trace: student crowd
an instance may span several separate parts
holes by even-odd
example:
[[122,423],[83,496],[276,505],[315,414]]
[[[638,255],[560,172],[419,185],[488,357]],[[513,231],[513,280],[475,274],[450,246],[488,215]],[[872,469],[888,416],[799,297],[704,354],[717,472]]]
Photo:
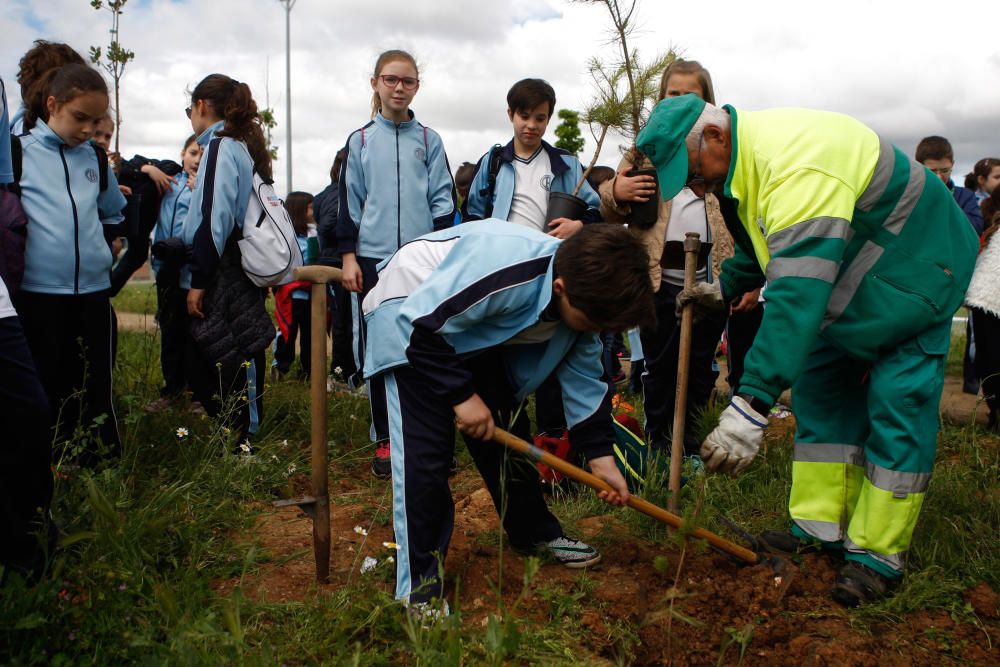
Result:
[[[994,429],[998,418],[997,391],[1000,263],[989,243],[1000,216],[991,194],[1000,181],[1000,159],[980,159],[962,188],[950,181],[955,158],[946,139],[930,136],[919,143],[915,164],[858,122],[843,116],[798,110],[749,113],[716,106],[711,76],[698,62],[677,60],[665,70],[651,121],[617,167],[585,170],[576,157],[543,141],[557,101],[552,87],[540,78],[516,81],[505,99],[513,136],[452,173],[440,135],[417,120],[410,106],[421,85],[417,63],[409,53],[392,49],[378,56],[372,76],[372,118],[348,137],[320,194],[291,192],[284,201],[305,259],[343,268],[331,300],[334,351],[329,380],[367,393],[372,411],[373,475],[392,480],[398,598],[427,606],[444,594],[439,573],[450,539],[454,511],[448,480],[455,468],[453,428],[461,431],[516,552],[546,554],[568,567],[586,567],[601,559],[596,549],[565,534],[547,505],[532,465],[489,442],[497,425],[531,439],[526,397],[535,394],[536,430],[565,439],[614,490],[601,498],[622,505],[630,492],[614,458],[610,397],[624,376],[616,360],[627,332],[651,450],[669,450],[678,371],[679,310],[689,303],[695,311],[687,409],[689,418],[708,404],[717,379],[716,352],[724,340],[732,399],[717,429],[701,444],[688,429],[683,451],[694,465],[736,473],[751,462],[777,395],[792,386],[799,420],[790,509],[793,530],[769,535],[773,548],[837,547],[848,558],[833,597],[852,605],[885,596],[896,585],[933,463],[936,405],[952,315],[968,285],[970,389],[984,391]],[[72,445],[74,463],[88,467],[115,456],[121,445],[111,393],[117,329],[111,298],[150,256],[155,275],[164,387],[149,411],[163,410],[186,391],[196,407],[232,427],[236,451],[250,451],[263,417],[263,382],[290,373],[299,339],[299,373],[309,374],[309,287],[298,282],[274,288],[277,336],[261,290],[242,272],[239,247],[254,174],[270,182],[272,165],[250,87],[223,74],[209,74],[192,89],[187,113],[193,133],[179,144],[179,161],[108,154],[113,129],[104,78],[67,45],[38,40],[19,63],[22,108],[3,116],[13,140],[0,142],[0,232],[4,233],[0,288],[0,421],[7,436],[0,473],[0,562],[36,574],[59,537],[50,515],[52,454]],[[856,387],[867,384],[872,398],[932,403],[934,411],[879,420]],[[703,239],[695,289],[684,289],[683,240],[692,231]],[[926,264],[941,283],[934,294],[888,268],[890,259],[913,272]],[[860,344],[885,311],[903,318],[892,338]],[[926,221],[942,255],[932,262],[911,234]],[[816,127],[844,144],[820,154],[805,144]],[[906,366],[924,380],[920,397],[898,389]],[[846,432],[838,402],[862,413],[858,432]],[[897,449],[871,444],[905,418],[917,422],[887,435]],[[576,212],[552,213],[559,195],[571,195]],[[883,299],[870,291],[877,278],[897,291]],[[78,427],[93,425],[93,437],[80,447]]]

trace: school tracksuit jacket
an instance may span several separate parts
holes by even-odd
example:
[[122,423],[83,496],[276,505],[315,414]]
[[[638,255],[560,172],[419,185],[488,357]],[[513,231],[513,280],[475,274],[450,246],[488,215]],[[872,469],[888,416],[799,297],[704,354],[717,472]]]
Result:
[[[361,315],[360,302],[377,283],[376,263],[389,256],[404,244],[424,234],[451,226],[456,206],[454,185],[442,141],[436,132],[416,121],[411,110],[408,121],[396,124],[378,113],[373,120],[351,134],[346,145],[347,151],[339,181],[339,212],[336,230],[337,246],[340,255],[354,253],[363,273],[363,292],[352,296],[352,334],[355,368],[362,369],[367,329]],[[372,439],[379,442],[388,439],[383,388],[380,382],[369,382],[368,389],[372,415]],[[360,383],[361,377],[350,378],[352,385]]]
[[[502,220],[508,219],[513,198],[516,177],[513,163],[515,158],[513,140],[500,150],[500,165],[495,184],[492,213],[490,217]],[[583,167],[576,157],[564,150],[553,147],[543,140],[541,143],[549,158],[553,176],[549,191],[572,194],[583,173]],[[490,151],[479,160],[477,171],[470,186],[469,195],[463,208],[464,220],[479,220],[485,217],[486,200],[488,193]],[[588,182],[584,181],[577,196],[587,202],[588,208],[582,220],[586,223],[600,221],[600,198]]]
[[[40,377],[55,415],[63,410],[59,439],[70,437],[78,420],[88,427],[102,415],[106,415],[97,430],[104,444],[115,449],[120,441],[112,403],[112,317],[109,296],[112,254],[105,236],[105,226],[120,224],[125,201],[111,168],[107,168],[107,188],[101,192],[98,155],[89,142],[70,147],[41,119],[29,133],[20,137],[22,152],[21,201],[28,219],[24,274],[17,309]],[[82,339],[86,352],[85,359],[81,355],[78,339]],[[80,388],[85,389],[85,403],[78,398]]]
[[852,117],[799,109],[742,112],[727,106],[732,118],[733,150],[724,194],[736,200],[741,228],[733,231],[738,243],[736,255],[724,263],[720,281],[725,294],[740,294],[767,279],[767,306],[738,390],[770,403],[791,384],[798,418],[790,506],[795,532],[844,546],[848,556],[892,577],[900,574],[933,467],[945,357],[949,347],[951,320],[970,281],[978,245],[975,231],[942,181]]
[[[460,225],[416,239],[379,265],[380,281],[364,301],[365,320],[380,333],[367,339],[364,375],[382,377],[386,385],[394,488],[394,525],[400,549],[397,570],[397,597],[424,599],[441,592],[434,552],[446,553],[454,513],[446,483],[454,428],[452,407],[477,393],[484,397],[498,386],[510,386],[515,407],[554,371],[560,380],[571,441],[588,459],[611,454],[613,441],[608,386],[602,379],[601,342],[596,334],[573,331],[552,314],[553,262],[560,240],[521,226],[489,220]],[[557,521],[548,513],[534,474],[508,475],[508,502],[503,502],[500,470],[502,455],[495,444],[466,440],[498,507],[507,506],[504,524],[515,546],[523,548],[561,535]],[[497,354],[503,363],[486,375],[471,370],[481,359]]]
[[360,257],[378,260],[386,258],[404,244],[424,234],[451,226],[455,207],[455,190],[442,141],[436,132],[416,121],[410,111],[410,120],[397,125],[379,114],[365,126],[351,134],[346,145],[348,151],[339,183],[340,212],[337,227],[337,241],[340,254],[353,253]]
[[[253,186],[254,163],[244,143],[229,137],[216,137],[217,133],[224,127],[224,121],[219,121],[203,131],[197,140],[205,152],[199,168],[196,187],[190,198],[189,209],[183,224],[183,240],[192,249],[189,270],[181,273],[182,288],[204,289],[210,287],[219,269],[222,256],[230,244],[235,229],[242,228]],[[262,411],[261,375],[263,371],[265,354],[263,350],[251,359],[249,368],[238,371],[240,377],[229,385],[234,392],[246,384],[248,400],[241,405],[239,428],[246,434],[257,433]],[[211,413],[217,407],[211,396],[218,392],[219,380],[214,364],[209,363],[207,367],[193,372],[191,379],[196,396]]]
[[[153,231],[152,244],[174,237],[181,237],[184,229],[184,224],[191,202],[193,192],[188,185],[188,174],[183,171],[176,176],[176,180],[160,200],[159,215]],[[152,256],[151,263],[154,272],[159,272],[163,262]]]

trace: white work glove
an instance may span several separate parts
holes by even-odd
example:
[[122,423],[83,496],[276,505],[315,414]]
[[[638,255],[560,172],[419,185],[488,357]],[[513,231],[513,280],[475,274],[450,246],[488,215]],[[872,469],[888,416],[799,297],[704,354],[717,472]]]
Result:
[[750,464],[758,452],[763,436],[764,429],[767,425],[767,418],[759,414],[741,396],[734,396],[730,404],[722,413],[717,427],[707,437],[700,448],[700,454],[707,470],[738,474]]
[[717,281],[712,283],[698,282],[693,287],[681,290],[676,297],[676,315],[680,319],[684,306],[690,302],[693,306],[693,321],[698,322],[708,315],[718,314],[725,311],[725,304],[721,291],[720,285]]

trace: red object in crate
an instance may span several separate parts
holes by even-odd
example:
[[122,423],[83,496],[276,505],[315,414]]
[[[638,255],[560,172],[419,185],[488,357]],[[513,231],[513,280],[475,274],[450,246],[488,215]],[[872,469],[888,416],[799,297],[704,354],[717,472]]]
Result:
[[[534,445],[538,448],[563,460],[567,460],[571,449],[567,431],[564,430],[559,436],[542,433],[533,436]],[[563,479],[563,475],[542,463],[538,463],[537,466],[541,480],[546,483],[557,484]]]

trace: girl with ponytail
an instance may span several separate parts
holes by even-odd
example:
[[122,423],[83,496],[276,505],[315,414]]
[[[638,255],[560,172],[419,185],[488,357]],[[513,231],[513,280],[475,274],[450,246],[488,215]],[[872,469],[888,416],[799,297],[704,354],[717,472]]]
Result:
[[[409,104],[420,89],[419,71],[414,57],[405,51],[391,49],[378,56],[370,83],[372,90],[372,120],[349,136],[340,184],[340,210],[336,233],[339,252],[343,260],[343,287],[352,292],[357,369],[361,369],[366,330],[361,311],[361,302],[379,279],[375,266],[413,238],[453,225],[455,207],[454,185],[441,139],[437,133],[416,121]],[[384,388],[377,378],[369,387],[376,443],[376,457],[372,466],[373,475],[382,478],[390,477],[388,431]]]
[[[265,351],[273,335],[273,325],[267,337],[247,336],[245,322],[235,323],[228,313],[213,312],[226,298],[232,303],[238,296],[248,305],[238,316],[249,318],[249,324],[259,325],[262,316],[266,318],[263,293],[253,285],[242,271],[237,241],[240,236],[252,189],[254,171],[270,183],[272,171],[260,114],[249,87],[223,74],[211,74],[203,79],[191,92],[191,105],[185,110],[204,153],[183,230],[184,243],[190,248],[190,263],[181,276],[181,288],[188,289],[187,311],[194,318],[203,319],[212,325],[213,340],[197,344],[192,339],[188,380],[195,397],[212,416],[220,415],[230,395],[238,399],[236,407],[226,405],[225,413],[238,431],[241,443],[257,432],[262,407],[261,392],[257,382],[264,371]],[[192,329],[205,330],[196,322],[192,322]],[[225,359],[220,359],[220,350],[227,353]]]

